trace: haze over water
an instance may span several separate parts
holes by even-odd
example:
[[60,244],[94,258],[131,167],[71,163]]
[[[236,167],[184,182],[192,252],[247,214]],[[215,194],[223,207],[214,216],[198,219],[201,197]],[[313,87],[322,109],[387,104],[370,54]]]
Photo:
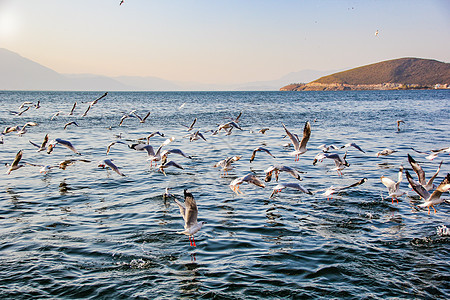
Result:
[[[47,132],[51,139],[60,138],[71,141],[89,163],[78,162],[65,170],[53,169],[47,174],[40,174],[38,167],[26,166],[7,175],[1,172],[0,209],[0,298],[209,298],[290,298],[297,297],[324,298],[449,298],[450,260],[450,236],[437,232],[443,225],[450,228],[448,203],[438,205],[436,214],[416,208],[422,201],[408,187],[406,180],[401,183],[401,190],[409,193],[393,204],[380,180],[381,175],[396,179],[400,164],[411,172],[407,159],[408,152],[420,163],[429,178],[436,170],[440,161],[444,160],[436,185],[450,172],[450,156],[442,154],[432,162],[409,148],[426,151],[450,146],[450,91],[423,91],[281,92],[168,92],[110,93],[93,106],[85,117],[81,117],[89,102],[101,96],[103,92],[0,92],[0,127],[22,125],[29,121],[39,123],[22,136],[10,132],[0,146],[0,162],[11,163],[19,149],[23,150],[23,161],[38,164],[56,164],[66,158],[81,158],[63,146],[57,146],[51,155],[37,151],[28,141],[40,144]],[[313,196],[286,189],[269,200],[275,181],[267,183],[265,188],[242,184],[243,195],[235,195],[228,185],[234,179],[251,172],[264,179],[264,170],[277,162],[303,171],[301,184],[312,191],[349,185],[365,177],[369,180],[361,186],[334,195],[329,201],[319,191]],[[166,169],[167,176],[150,166],[145,153],[135,151],[122,144],[115,144],[106,156],[106,146],[113,141],[141,138],[154,131],[164,132],[165,137],[153,136],[149,143],[157,148],[167,137],[175,136],[176,140],[163,149],[180,148],[193,159],[172,155],[168,158],[182,165],[185,169]],[[208,222],[195,236],[197,247],[190,247],[187,236],[176,234],[184,225],[177,206],[172,199],[164,200],[162,196],[166,187],[182,199],[183,189],[188,189],[197,201],[199,220]],[[342,177],[332,170],[334,162],[325,160],[313,167],[312,162],[321,144],[343,145],[356,142],[366,153],[350,148],[346,157],[351,167],[344,169]],[[306,121],[311,122],[312,130],[306,153],[296,163],[290,153],[293,149],[282,147],[287,142],[281,123],[300,136]],[[241,130],[234,129],[231,135],[204,133],[207,141],[188,141],[186,127],[197,117],[195,129],[205,131],[236,117],[241,111]],[[243,155],[227,176],[213,166],[216,162],[233,155]],[[41,102],[41,109],[32,108],[19,117],[11,114],[23,101]],[[126,176],[97,167],[98,160],[111,158]],[[145,124],[129,117],[119,128],[121,116],[135,109],[140,116],[152,111]],[[276,158],[259,152],[253,162],[249,162],[252,150],[259,146],[267,147]],[[377,158],[375,153],[386,148],[399,150],[390,156]],[[279,182],[295,182],[290,175],[281,172]],[[74,116],[66,116],[76,100],[78,104]],[[76,121],[79,125],[62,129],[68,121]],[[405,120],[398,133],[396,120]],[[51,116],[59,111],[65,112],[51,120]],[[270,128],[263,136],[258,129]]]

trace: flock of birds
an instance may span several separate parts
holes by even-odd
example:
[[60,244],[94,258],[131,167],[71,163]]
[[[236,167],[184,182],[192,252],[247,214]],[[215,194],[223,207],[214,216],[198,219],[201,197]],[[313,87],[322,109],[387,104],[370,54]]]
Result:
[[[440,171],[442,161],[434,174],[427,180],[421,165],[408,153],[408,161],[412,169],[417,175],[417,180],[401,165],[399,169],[397,181],[381,175],[380,182],[387,187],[392,203],[406,193],[399,188],[404,172],[410,187],[425,201],[417,207],[427,208],[430,215],[430,207],[436,212],[434,206],[446,201],[441,195],[450,190],[450,173],[437,185],[433,184]],[[263,188],[274,178],[277,183],[273,188],[270,198],[285,189],[291,189],[308,194],[314,194],[320,192],[329,199],[337,192],[356,187],[365,183],[368,178],[363,178],[354,183],[347,186],[337,187],[332,186],[326,189],[315,191],[310,190],[300,184],[302,172],[290,166],[275,164],[264,170],[265,176],[264,181],[254,173],[249,173],[234,179],[229,185],[230,189],[237,194],[242,194],[240,187],[244,182]],[[164,133],[156,131],[143,138],[132,140],[123,141],[120,135],[106,147],[106,156],[113,146],[119,144],[124,144],[134,151],[142,151],[147,154],[147,160],[166,176],[165,169],[172,167],[184,169],[181,165],[172,160],[168,161],[169,156],[178,155],[189,159],[193,158],[180,149],[163,149],[176,139],[169,137],[155,150],[150,143],[151,138],[155,136],[165,137]],[[45,174],[54,168],[64,169],[78,162],[89,163],[91,160],[80,158],[82,155],[70,141],[57,138],[50,140],[47,133],[41,143],[29,142],[40,152],[51,154],[58,145],[65,147],[79,157],[64,160],[54,165],[41,165],[22,161],[23,150],[19,150],[11,163],[5,163],[8,169],[5,174],[10,174],[14,171],[26,166],[40,167],[40,172]],[[198,232],[206,222],[197,221],[198,209],[192,193],[184,189],[184,204],[166,188],[163,198],[173,198],[178,206],[185,223],[183,231],[178,233],[188,235],[191,246],[195,246],[194,234]],[[321,151],[314,157],[313,166],[327,159],[334,161],[335,168],[331,169],[337,172],[340,177],[344,169],[350,166],[346,159],[348,150],[352,148],[361,152],[366,153],[360,146],[354,143],[349,143],[339,147],[334,145],[322,145],[318,147]],[[305,122],[302,138],[292,132],[281,122],[285,135],[291,142],[285,145],[294,149],[290,154],[297,161],[308,151],[307,145],[311,135],[311,122]],[[214,130],[208,130],[213,136],[223,132],[227,135],[231,135],[234,130],[243,130],[239,124],[241,112],[237,117],[221,124]],[[24,126],[17,125],[5,128],[1,134],[0,144],[6,143],[3,137],[14,133],[21,136],[25,134],[30,127],[37,126],[37,122],[27,122]],[[189,125],[183,125],[186,129],[185,137],[191,141],[202,140],[206,141],[205,133],[195,129],[197,118]],[[220,168],[224,175],[234,168],[233,164],[243,156],[230,156],[216,163],[214,168]],[[35,103],[26,101],[20,105],[18,111],[9,111],[16,116],[21,116],[32,108],[38,109],[42,106],[39,101]],[[123,115],[118,126],[122,126],[125,121],[132,118],[137,119],[141,123],[145,123],[151,112],[142,117],[134,110]],[[102,168],[109,168],[121,176],[127,176],[114,164],[113,159],[103,159],[97,165]],[[422,155],[426,155],[427,159],[432,160],[442,153],[450,153],[450,147],[423,152],[412,149]],[[262,147],[258,147],[252,150],[250,164],[259,152],[275,158],[269,149]],[[92,108],[102,99],[106,97],[108,93],[90,102],[86,110],[79,116],[85,117]],[[290,182],[278,182],[279,176],[282,172],[289,174],[295,180]],[[377,157],[390,155],[397,151],[390,149],[385,149],[376,153]],[[73,115],[77,106],[76,101],[68,114],[60,111],[52,115],[52,119],[61,114]],[[64,125],[64,131],[69,126],[78,126],[75,120]],[[257,133],[265,134],[270,128],[263,128]],[[400,124],[405,122],[399,119],[396,130],[400,131]],[[345,153],[342,157],[337,151],[345,149]]]

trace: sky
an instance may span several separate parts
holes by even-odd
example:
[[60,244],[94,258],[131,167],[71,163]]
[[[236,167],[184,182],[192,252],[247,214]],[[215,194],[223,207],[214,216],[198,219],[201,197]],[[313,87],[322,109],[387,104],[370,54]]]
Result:
[[196,82],[212,84],[229,84],[277,79],[289,73],[304,70],[343,70],[391,59],[406,57],[418,57],[450,62],[450,0],[431,1],[397,0],[362,1],[240,0],[126,0],[119,6],[120,0],[38,0],[0,0],[0,48],[5,48],[63,74],[93,74],[109,76],[153,76],[173,81]]

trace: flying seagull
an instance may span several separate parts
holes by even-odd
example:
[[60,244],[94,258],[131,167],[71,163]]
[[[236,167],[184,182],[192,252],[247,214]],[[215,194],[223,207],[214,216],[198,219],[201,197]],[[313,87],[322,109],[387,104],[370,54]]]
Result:
[[197,220],[198,213],[198,209],[196,203],[192,194],[185,189],[184,192],[184,205],[176,199],[174,199],[180,210],[180,213],[185,223],[184,228],[186,230],[176,233],[180,234],[184,234],[189,237],[190,245],[196,247],[196,244],[194,238],[194,234],[198,232],[203,226],[207,222],[203,221],[199,222]]

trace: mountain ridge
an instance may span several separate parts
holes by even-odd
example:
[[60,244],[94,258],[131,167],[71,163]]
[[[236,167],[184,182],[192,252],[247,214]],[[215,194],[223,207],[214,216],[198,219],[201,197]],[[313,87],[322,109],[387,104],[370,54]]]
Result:
[[216,90],[239,91],[276,91],[285,81],[298,82],[308,82],[316,78],[330,73],[330,71],[304,70],[287,74],[278,79],[263,81],[259,81],[230,84],[209,84],[193,82],[172,81],[153,76],[117,76],[113,77],[91,74],[62,74],[9,50],[0,47],[0,85],[0,90],[59,90],[92,91],[186,91],[212,91]]
[[367,90],[412,89],[426,89],[439,87],[446,88],[450,83],[450,64],[432,59],[428,59],[409,57],[388,60],[359,67],[336,73],[322,77],[306,84],[291,84],[283,87],[279,90]]

